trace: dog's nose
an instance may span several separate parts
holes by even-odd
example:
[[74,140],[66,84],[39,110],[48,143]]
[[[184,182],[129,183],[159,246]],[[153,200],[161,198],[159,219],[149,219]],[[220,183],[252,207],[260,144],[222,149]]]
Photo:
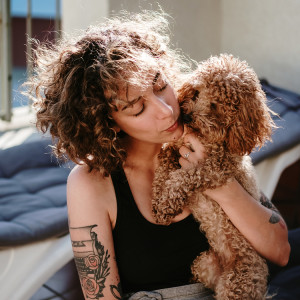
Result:
[[197,90],[196,90],[191,100],[195,102],[196,101],[198,97],[200,92]]
[[187,124],[191,123],[193,119],[192,114],[193,113],[188,113],[190,114],[183,114],[182,119],[183,117],[183,123]]

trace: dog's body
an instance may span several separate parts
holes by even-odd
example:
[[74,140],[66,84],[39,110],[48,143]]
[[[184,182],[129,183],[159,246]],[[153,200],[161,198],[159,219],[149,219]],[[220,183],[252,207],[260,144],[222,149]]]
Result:
[[172,218],[181,212],[184,207],[188,207],[192,212],[194,217],[200,224],[200,229],[205,232],[211,248],[206,252],[200,254],[195,260],[192,267],[192,271],[195,281],[203,282],[206,286],[214,290],[216,299],[220,300],[233,299],[247,299],[258,300],[265,299],[268,269],[265,261],[252,247],[249,243],[235,227],[218,204],[203,193],[207,189],[212,189],[222,185],[235,178],[253,198],[259,201],[260,194],[251,160],[247,155],[257,146],[261,146],[270,136],[273,123],[266,105],[266,98],[255,73],[246,63],[227,55],[222,55],[218,57],[213,57],[201,64],[192,77],[179,91],[179,100],[188,130],[195,133],[205,148],[207,156],[197,167],[187,170],[181,169],[178,160],[179,156],[178,151],[180,143],[169,145],[159,154],[160,165],[156,172],[153,184],[153,213],[159,223],[168,224]]

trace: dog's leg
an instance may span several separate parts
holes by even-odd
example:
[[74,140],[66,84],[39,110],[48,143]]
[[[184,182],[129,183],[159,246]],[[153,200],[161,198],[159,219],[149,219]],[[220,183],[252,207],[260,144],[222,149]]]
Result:
[[191,191],[193,187],[190,181],[187,180],[186,171],[179,169],[166,174],[169,176],[162,175],[162,172],[158,173],[157,171],[153,184],[153,195],[152,206],[153,214],[157,222],[163,224],[169,224],[172,218],[182,212],[185,206],[185,202],[187,197],[187,193]]
[[207,196],[202,193],[196,193],[194,197],[188,202],[188,206],[191,210],[196,220],[200,221],[200,228],[205,234],[207,238],[210,245],[219,256],[223,265],[230,261],[234,260],[233,256],[231,238],[233,229],[236,233],[237,230],[232,224],[222,209],[215,201],[211,199]]
[[[178,151],[178,147],[174,146],[168,146],[160,152],[159,157],[159,167],[155,170],[155,174],[154,179],[152,185],[152,212],[155,219],[158,223],[164,224],[168,224],[172,218],[181,212],[184,205],[183,202],[184,197],[180,196],[180,191],[175,191],[173,182],[174,180],[174,172],[176,175],[180,166],[178,161],[180,156]],[[175,201],[173,202],[169,195],[175,193],[178,195],[179,201]]]
[[212,200],[207,198],[203,193],[196,193],[193,197],[189,199],[188,206],[191,210],[195,218],[200,224],[200,230],[206,233],[206,237],[207,237],[211,248],[207,251],[203,253],[194,260],[192,267],[192,271],[194,278],[194,280],[202,282],[206,286],[214,291],[223,272],[223,265],[225,265],[225,261],[231,261],[233,258],[231,248],[228,244],[226,236],[222,228],[224,224],[219,216],[223,212],[217,203]]
[[191,268],[193,276],[193,281],[197,282],[201,282],[208,288],[215,290],[216,287],[219,279],[222,273],[221,267],[218,256],[217,255],[213,250],[211,247],[209,250],[202,253],[194,260]]
[[[195,217],[200,223],[200,228],[206,233],[209,243],[213,250],[204,255],[196,259],[192,269],[194,276],[208,287],[215,289],[216,297],[217,300],[228,300],[243,299],[260,300],[265,299],[268,269],[265,262],[230,221],[227,216],[218,204],[199,192],[189,204],[190,207]],[[215,280],[211,277],[215,275]],[[209,268],[212,269],[210,273]]]
[[242,256],[237,257],[236,262],[228,268],[224,268],[224,271],[220,277],[215,289],[216,299],[219,300],[238,300],[242,299],[249,300],[261,300],[266,299],[267,288],[267,267],[263,259],[252,249],[245,256],[241,257]]

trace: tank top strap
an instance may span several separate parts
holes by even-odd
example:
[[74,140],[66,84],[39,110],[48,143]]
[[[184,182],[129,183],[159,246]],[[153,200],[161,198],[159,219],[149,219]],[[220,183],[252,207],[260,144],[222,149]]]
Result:
[[118,225],[123,218],[134,217],[136,218],[139,214],[139,212],[136,206],[130,187],[125,173],[123,168],[121,168],[111,173],[111,176],[115,192],[117,204],[117,217],[115,229]]
[[121,169],[116,170],[111,173],[111,176],[115,192],[117,198],[118,200],[121,196],[124,197],[124,192],[126,192],[126,196],[130,196],[131,193],[129,185],[123,168],[119,168]]

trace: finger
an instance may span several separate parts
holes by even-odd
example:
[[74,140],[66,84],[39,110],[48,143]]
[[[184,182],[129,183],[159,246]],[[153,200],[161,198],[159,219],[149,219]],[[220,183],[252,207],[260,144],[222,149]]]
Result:
[[179,152],[182,157],[186,159],[188,159],[192,151],[187,147],[184,145],[179,148]]
[[206,156],[205,149],[203,145],[195,134],[187,134],[184,138],[184,142],[188,148],[189,147],[194,150],[195,155],[199,160],[205,158]]
[[179,164],[181,165],[182,169],[185,169],[186,170],[191,168],[194,167],[194,164],[189,161],[188,160],[183,158],[184,157],[180,157],[179,160]]
[[184,145],[179,148],[179,152],[181,156],[179,160],[180,165],[185,168],[190,168],[198,164],[200,160],[198,157],[194,155],[194,152]]
[[185,135],[184,139],[184,143],[187,144],[188,144],[192,145],[193,149],[198,149],[196,148],[203,150],[201,151],[205,151],[203,144],[202,144],[197,136],[193,133],[188,133],[190,134]]

